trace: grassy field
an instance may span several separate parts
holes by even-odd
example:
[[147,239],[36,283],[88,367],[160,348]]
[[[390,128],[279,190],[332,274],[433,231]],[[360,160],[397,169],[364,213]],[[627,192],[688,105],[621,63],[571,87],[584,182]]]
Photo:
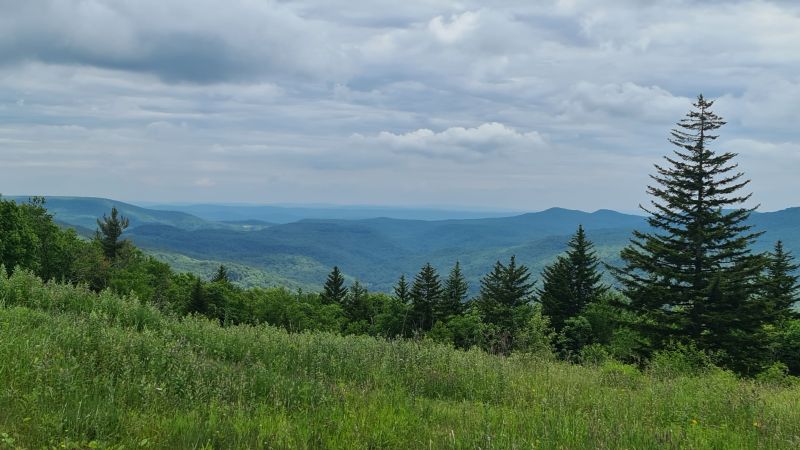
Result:
[[716,369],[700,376],[658,377],[615,362],[589,368],[530,356],[496,357],[477,351],[462,352],[428,342],[393,341],[319,333],[293,334],[267,326],[222,328],[205,318],[171,319],[149,306],[108,294],[95,295],[78,288],[44,284],[24,273],[0,280],[0,448],[443,448],[642,449],[646,448],[791,449],[800,448],[800,388],[762,385]]

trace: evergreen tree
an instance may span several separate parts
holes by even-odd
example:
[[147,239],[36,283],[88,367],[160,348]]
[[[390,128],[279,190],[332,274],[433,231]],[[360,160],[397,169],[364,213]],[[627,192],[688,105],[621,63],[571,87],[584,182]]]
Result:
[[798,293],[800,287],[796,273],[800,265],[795,264],[792,254],[784,250],[783,243],[779,240],[775,245],[773,252],[768,255],[767,271],[764,282],[764,291],[762,295],[765,313],[769,321],[776,322],[797,317],[797,312],[792,308],[798,301]]
[[481,288],[477,306],[484,322],[496,326],[503,333],[509,336],[513,335],[519,327],[528,318],[520,316],[521,308],[530,306],[531,296],[535,283],[529,282],[530,275],[529,270],[526,266],[522,265],[517,266],[515,256],[511,256],[509,264],[505,266],[498,260],[492,271],[481,280]]
[[543,286],[539,291],[539,295],[543,314],[549,317],[552,325],[556,331],[560,331],[567,319],[579,315],[587,305],[596,301],[608,288],[600,283],[602,274],[598,269],[600,263],[594,251],[592,242],[587,239],[583,227],[579,226],[577,231],[568,244],[568,249],[565,255],[560,257],[551,265],[545,268],[542,274]]
[[344,285],[345,280],[338,266],[334,266],[326,281],[321,297],[324,303],[331,304],[342,304],[344,301],[348,293],[348,289]]
[[432,267],[430,263],[426,263],[415,278],[411,291],[412,313],[413,321],[416,329],[424,331],[430,330],[434,323],[434,307],[440,302],[443,292],[437,271]]
[[208,299],[205,293],[202,281],[198,279],[196,279],[192,287],[187,308],[187,312],[190,313],[207,314],[208,310]]
[[230,275],[226,266],[220,265],[215,273],[212,277],[210,281],[213,283],[222,283],[226,284],[230,283]]
[[120,215],[116,207],[112,207],[110,218],[104,214],[103,218],[97,220],[98,229],[96,233],[96,238],[99,242],[103,250],[104,255],[110,260],[114,262],[122,249],[126,244],[126,240],[120,240],[121,235],[129,225],[129,219]]
[[440,301],[435,309],[435,320],[440,320],[445,321],[454,316],[461,314],[464,310],[464,301],[466,300],[469,288],[468,283],[464,277],[460,267],[460,263],[457,261],[444,284],[443,293]]
[[351,286],[343,304],[343,308],[346,316],[352,322],[367,321],[370,319],[369,300],[369,294],[367,288],[362,285],[357,279]]
[[650,208],[641,207],[647,214],[651,232],[636,231],[631,242],[620,254],[625,266],[612,269],[629,300],[628,307],[640,317],[639,328],[657,348],[672,340],[691,339],[707,350],[735,350],[734,342],[742,336],[755,334],[762,318],[753,316],[753,294],[758,288],[757,278],[763,267],[763,256],[751,254],[750,246],[759,235],[746,222],[752,210],[741,206],[751,195],[739,193],[748,183],[732,161],[736,154],[728,152],[717,155],[708,145],[718,137],[712,132],[724,125],[724,121],[710,110],[713,103],[700,95],[694,107],[672,132],[670,142],[679,148],[665,158],[667,165],[656,165],[655,185],[647,187],[652,199]]
[[404,304],[408,304],[410,302],[411,298],[410,290],[408,282],[407,282],[404,274],[402,274],[394,288],[394,292],[395,298]]

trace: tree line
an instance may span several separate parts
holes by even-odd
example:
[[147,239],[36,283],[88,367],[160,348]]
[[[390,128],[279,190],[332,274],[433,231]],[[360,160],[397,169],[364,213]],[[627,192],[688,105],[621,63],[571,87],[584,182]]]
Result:
[[[751,247],[760,234],[746,223],[753,208],[743,207],[752,194],[742,194],[749,182],[738,169],[733,152],[715,153],[709,145],[725,122],[710,110],[713,103],[700,96],[692,109],[669,135],[677,149],[658,166],[648,192],[653,200],[643,209],[648,216],[649,230],[635,231],[629,245],[621,251],[622,267],[603,266],[581,225],[567,244],[567,251],[546,267],[535,282],[527,267],[514,259],[497,263],[481,280],[478,294],[469,299],[470,288],[457,261],[444,277],[429,263],[410,279],[401,274],[391,293],[371,292],[357,280],[348,285],[340,268],[334,266],[320,293],[274,288],[240,289],[223,265],[210,280],[172,271],[169,266],[146,255],[121,236],[130,223],[115,209],[99,220],[95,238],[82,240],[73,230],[60,228],[46,209],[44,199],[35,197],[26,205],[0,199],[0,262],[8,272],[15,268],[31,271],[46,280],[85,284],[95,290],[108,289],[152,303],[173,315],[202,314],[226,324],[269,323],[295,331],[320,330],[398,338],[428,338],[463,348],[479,347],[494,353],[547,352],[567,360],[579,362],[603,358],[642,363],[660,352],[672,352],[690,358],[705,358],[741,374],[754,375],[765,370],[800,374],[800,318],[795,307],[798,300],[798,265],[779,241],[770,253],[755,253]],[[616,283],[604,284],[604,270],[608,270]]]

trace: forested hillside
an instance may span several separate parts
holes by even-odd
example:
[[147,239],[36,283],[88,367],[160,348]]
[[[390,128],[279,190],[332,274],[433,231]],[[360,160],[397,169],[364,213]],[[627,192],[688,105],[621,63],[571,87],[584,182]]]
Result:
[[[619,264],[619,251],[627,244],[633,229],[647,227],[644,217],[605,210],[589,213],[558,208],[515,216],[479,219],[415,220],[380,218],[353,220],[308,218],[290,223],[274,225],[244,218],[249,208],[219,207],[204,206],[200,211],[211,210],[214,218],[225,219],[225,211],[236,211],[226,222],[205,220],[188,214],[149,209],[104,199],[49,197],[46,204],[58,221],[76,226],[87,236],[97,217],[115,206],[132,221],[127,235],[139,246],[177,269],[207,276],[220,264],[228,266],[238,283],[245,287],[266,286],[285,286],[312,289],[322,283],[333,265],[338,265],[349,279],[357,279],[374,290],[388,292],[399,274],[413,275],[426,261],[445,271],[455,260],[459,260],[473,293],[477,292],[479,281],[497,259],[506,259],[512,255],[532,269],[536,275],[566,249],[566,242],[579,224],[583,225],[603,263]],[[800,253],[800,207],[780,211],[753,214],[749,222],[766,233],[755,243],[755,250],[768,251],[777,239],[781,239],[789,252]],[[297,217],[320,212],[316,210],[282,208]]]

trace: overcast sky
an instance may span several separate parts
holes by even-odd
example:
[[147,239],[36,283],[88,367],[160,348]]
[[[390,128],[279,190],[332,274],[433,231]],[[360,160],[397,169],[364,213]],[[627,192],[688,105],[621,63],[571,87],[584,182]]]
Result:
[[718,99],[714,110],[728,120],[714,148],[735,151],[763,211],[799,206],[800,140],[800,6],[791,1],[563,1],[327,0],[313,1],[215,0],[0,0],[0,192],[7,194],[86,195],[145,201],[372,204],[377,205],[428,205],[533,210],[556,206],[588,210],[607,208],[630,211],[643,201],[652,164],[672,149],[666,140],[670,127],[683,116],[698,93]]

